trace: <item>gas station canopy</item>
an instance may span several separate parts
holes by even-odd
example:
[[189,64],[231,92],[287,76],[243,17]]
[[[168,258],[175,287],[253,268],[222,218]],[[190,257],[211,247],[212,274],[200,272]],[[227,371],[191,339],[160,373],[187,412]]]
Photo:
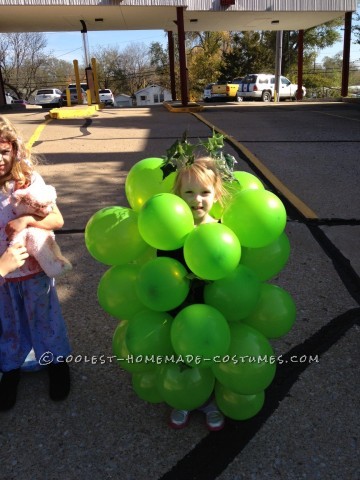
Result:
[[342,16],[347,12],[356,11],[356,0],[197,0],[0,0],[0,33],[13,32],[69,32],[81,30],[81,21],[85,22],[88,31],[116,30],[120,31],[133,30],[160,30],[177,32],[176,13],[178,7],[184,7],[184,31],[243,31],[266,30],[304,30]]

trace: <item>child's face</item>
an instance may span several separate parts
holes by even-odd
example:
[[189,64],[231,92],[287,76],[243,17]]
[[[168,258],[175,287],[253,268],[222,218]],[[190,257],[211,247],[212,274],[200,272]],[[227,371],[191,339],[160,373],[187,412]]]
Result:
[[0,179],[9,173],[12,167],[12,160],[13,162],[12,155],[13,151],[11,143],[4,140],[3,141],[0,137]]
[[182,178],[180,192],[180,196],[189,206],[192,212],[194,219],[194,223],[197,225],[214,221],[209,213],[216,199],[215,190],[213,184],[204,184],[192,176]]

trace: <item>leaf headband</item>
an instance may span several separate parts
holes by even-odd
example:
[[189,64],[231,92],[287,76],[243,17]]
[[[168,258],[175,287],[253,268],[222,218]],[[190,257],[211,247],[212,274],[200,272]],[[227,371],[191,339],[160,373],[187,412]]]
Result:
[[223,181],[230,182],[237,181],[232,172],[236,161],[234,156],[223,152],[224,142],[224,135],[214,132],[211,138],[204,142],[201,141],[197,144],[193,145],[188,142],[187,137],[187,132],[185,131],[181,140],[177,140],[166,152],[166,156],[163,155],[164,163],[161,169],[163,172],[163,178],[165,178],[173,172],[185,167],[191,165],[195,162],[195,150],[199,148],[205,149],[208,155],[215,163]]

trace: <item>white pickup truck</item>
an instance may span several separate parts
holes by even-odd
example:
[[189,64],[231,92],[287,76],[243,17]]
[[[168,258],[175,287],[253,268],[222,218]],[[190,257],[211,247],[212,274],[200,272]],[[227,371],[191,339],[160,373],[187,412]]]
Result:
[[112,91],[109,89],[100,89],[99,92],[99,96],[100,102],[105,104],[106,105],[114,106],[114,97]]
[[[238,96],[245,100],[250,99],[256,99],[261,100],[264,102],[269,102],[275,97],[275,75],[267,74],[247,74],[239,85]],[[280,79],[280,90],[279,94],[280,100],[285,99],[296,99],[296,95],[299,85],[291,83],[291,81],[285,77],[281,76]],[[306,90],[304,86],[302,88],[303,98],[306,94]]]

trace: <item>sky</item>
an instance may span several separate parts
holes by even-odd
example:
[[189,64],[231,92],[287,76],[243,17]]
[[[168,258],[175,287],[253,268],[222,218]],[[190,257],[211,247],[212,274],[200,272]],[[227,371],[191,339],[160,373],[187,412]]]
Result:
[[[91,50],[100,47],[117,47],[121,50],[125,49],[129,44],[142,43],[149,46],[153,42],[159,42],[167,46],[167,34],[162,30],[149,30],[133,31],[109,31],[97,32],[91,31],[87,33],[87,38],[91,57]],[[45,33],[47,41],[47,46],[46,51],[50,53],[50,50],[56,58],[72,62],[75,58],[82,64],[84,56],[83,36],[80,32],[53,32]]]
[[[130,44],[139,43],[149,46],[153,42],[159,42],[167,46],[167,33],[162,30],[142,30],[138,31],[109,31],[97,32],[91,31],[87,33],[87,38],[91,57],[91,50],[100,47],[117,47],[121,50],[125,48]],[[48,44],[46,50],[57,58],[71,62],[75,59],[79,60],[79,64],[83,62],[84,53],[83,42],[83,36],[80,32],[61,33],[57,32],[53,33],[45,33]],[[317,62],[320,63],[327,56],[332,57],[338,53],[342,54],[343,46],[343,39],[332,47],[319,51]],[[350,59],[351,62],[356,62],[356,66],[360,68],[360,44],[355,45],[351,42]],[[343,35],[343,31],[340,31],[341,35]]]

